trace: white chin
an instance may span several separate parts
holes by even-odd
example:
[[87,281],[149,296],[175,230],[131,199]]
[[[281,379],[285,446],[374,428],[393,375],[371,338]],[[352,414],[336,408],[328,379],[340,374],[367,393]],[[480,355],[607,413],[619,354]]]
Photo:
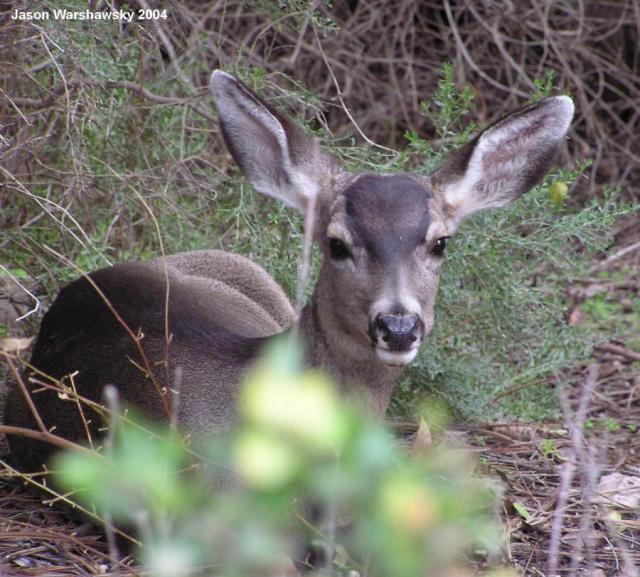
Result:
[[376,354],[379,360],[388,365],[397,366],[404,366],[412,362],[416,356],[418,348],[413,348],[407,351],[393,351],[376,347]]

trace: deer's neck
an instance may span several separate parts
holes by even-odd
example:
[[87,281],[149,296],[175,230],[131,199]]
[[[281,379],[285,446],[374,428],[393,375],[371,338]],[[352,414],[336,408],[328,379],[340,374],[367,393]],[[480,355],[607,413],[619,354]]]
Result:
[[319,368],[331,375],[340,389],[348,394],[362,397],[376,415],[381,417],[387,409],[395,382],[402,373],[402,368],[388,366],[378,359],[372,346],[362,338],[349,334],[342,319],[338,315],[331,304],[321,296],[328,293],[316,289],[311,301],[302,311],[300,325],[305,347],[305,361],[308,366]]

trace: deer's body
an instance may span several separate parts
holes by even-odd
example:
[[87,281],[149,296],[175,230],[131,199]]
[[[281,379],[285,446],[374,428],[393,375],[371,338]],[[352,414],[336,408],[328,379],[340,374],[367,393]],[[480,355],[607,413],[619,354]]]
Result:
[[[180,383],[179,421],[200,437],[230,425],[237,385],[248,362],[256,355],[267,336],[286,330],[293,322],[293,309],[281,288],[264,270],[246,258],[221,251],[210,250],[179,254],[142,263],[125,263],[95,272],[87,279],[81,278],[63,289],[44,319],[31,361],[41,374],[63,379],[66,385],[73,383],[80,395],[99,402],[105,384],[116,385],[125,401],[160,419],[167,417],[163,401],[147,371],[138,346],[113,312],[134,332],[159,387],[175,386],[175,367],[181,364],[184,376]],[[34,395],[41,418],[55,433],[67,438],[87,440],[87,434],[76,404],[59,400],[55,391],[43,391]],[[13,459],[28,468],[49,451],[46,444],[16,437],[11,442]],[[36,424],[19,390],[11,391],[7,409],[8,423],[34,428]],[[85,407],[93,439],[99,438],[100,419]],[[216,388],[202,385],[209,382],[211,374],[219,375],[219,384]],[[208,407],[206,414],[191,409],[194,404]],[[165,390],[165,401],[170,403],[172,395]],[[92,284],[100,288],[101,296]],[[168,340],[165,325],[170,332]]]
[[[524,109],[489,128],[455,154],[432,176],[349,174],[304,133],[231,76],[217,71],[212,80],[225,142],[254,188],[306,213],[325,257],[311,301],[301,312],[300,327],[307,364],[328,371],[347,395],[355,391],[375,414],[383,415],[402,367],[411,362],[433,323],[433,310],[445,243],[463,218],[481,209],[504,205],[528,190],[545,175],[574,111],[567,97],[550,98]],[[65,287],[43,320],[31,362],[40,374],[73,383],[79,394],[99,403],[104,385],[116,384],[123,399],[158,418],[166,418],[173,398],[177,398],[177,421],[182,430],[198,440],[232,425],[240,381],[270,337],[287,329],[294,321],[293,309],[280,287],[258,266],[242,257],[218,251],[195,251],[142,263],[126,263],[98,271]],[[46,427],[67,438],[86,441],[86,425],[80,417],[78,403],[60,399],[54,391],[35,392],[37,385],[30,385],[31,396]],[[10,441],[13,457],[22,469],[39,470],[52,449],[47,444],[17,436]],[[35,428],[37,424],[20,388],[10,392],[7,413],[10,425]],[[97,417],[89,426],[94,437],[99,433]],[[179,394],[165,394],[176,385]]]

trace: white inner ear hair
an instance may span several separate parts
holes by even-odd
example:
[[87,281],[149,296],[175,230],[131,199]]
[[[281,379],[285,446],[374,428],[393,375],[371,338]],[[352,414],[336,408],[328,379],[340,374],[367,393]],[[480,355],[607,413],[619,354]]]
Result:
[[[300,211],[304,212],[308,199],[317,194],[317,184],[306,174],[294,166],[290,156],[288,139],[284,129],[278,120],[267,111],[262,111],[255,110],[256,115],[261,123],[276,139],[279,150],[275,154],[267,152],[260,154],[259,149],[259,143],[253,143],[253,154],[265,158],[271,156],[272,162],[279,163],[281,167],[265,165],[264,170],[255,171],[255,179],[252,183],[257,191],[280,200],[285,204]],[[286,176],[287,182],[276,176],[280,171]]]
[[[470,159],[463,178],[447,186],[444,191],[445,201],[450,208],[447,212],[452,216],[456,225],[464,217],[483,208],[492,206],[497,207],[507,203],[509,199],[508,194],[513,185],[518,172],[524,168],[527,162],[527,157],[521,146],[517,146],[513,138],[510,147],[501,149],[501,142],[493,138],[485,142],[481,137]],[[490,162],[487,157],[493,157]]]
[[472,154],[463,178],[447,186],[444,193],[446,203],[451,207],[450,213],[456,225],[464,217],[480,209],[503,206],[511,200],[511,196],[518,185],[521,173],[530,160],[529,153],[542,148],[555,147],[560,139],[565,135],[573,114],[573,102],[565,95],[548,100],[541,108],[507,119],[486,131],[480,138]]
[[[318,185],[312,176],[315,172],[311,170],[306,171],[302,168],[294,165],[291,158],[289,139],[284,128],[278,119],[258,103],[250,107],[257,120],[275,137],[280,149],[279,159],[282,164],[281,168],[287,177],[289,184],[271,180],[266,178],[254,183],[254,187],[263,193],[277,198],[287,205],[301,212],[305,211],[308,201],[312,198],[317,198],[318,192]],[[312,168],[314,162],[321,163],[321,151],[318,142],[313,138]]]

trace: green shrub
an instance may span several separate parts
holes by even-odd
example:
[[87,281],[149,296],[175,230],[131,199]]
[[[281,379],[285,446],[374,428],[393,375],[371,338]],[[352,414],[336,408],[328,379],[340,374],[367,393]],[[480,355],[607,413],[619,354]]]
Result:
[[[558,403],[548,381],[587,356],[594,345],[610,335],[594,325],[572,327],[565,318],[568,308],[565,294],[567,282],[586,273],[595,255],[609,246],[613,239],[611,231],[616,217],[631,214],[633,207],[620,202],[615,191],[606,191],[603,199],[593,199],[584,207],[569,207],[566,184],[576,180],[587,167],[586,163],[573,169],[556,170],[532,191],[508,207],[475,215],[463,224],[448,248],[437,301],[435,327],[423,346],[420,356],[401,383],[392,408],[399,413],[414,412],[429,396],[444,402],[456,413],[466,418],[481,421],[489,419],[541,419],[557,417]],[[473,106],[472,92],[465,87],[459,92],[454,84],[452,66],[444,64],[442,79],[432,101],[423,105],[424,112],[433,123],[441,141],[438,151],[416,134],[407,134],[410,150],[419,156],[417,171],[431,172],[448,151],[466,141],[477,127],[464,120]],[[551,94],[553,75],[547,74],[544,81],[536,82],[535,100]],[[413,158],[406,154],[399,156],[397,170],[410,169]]]

